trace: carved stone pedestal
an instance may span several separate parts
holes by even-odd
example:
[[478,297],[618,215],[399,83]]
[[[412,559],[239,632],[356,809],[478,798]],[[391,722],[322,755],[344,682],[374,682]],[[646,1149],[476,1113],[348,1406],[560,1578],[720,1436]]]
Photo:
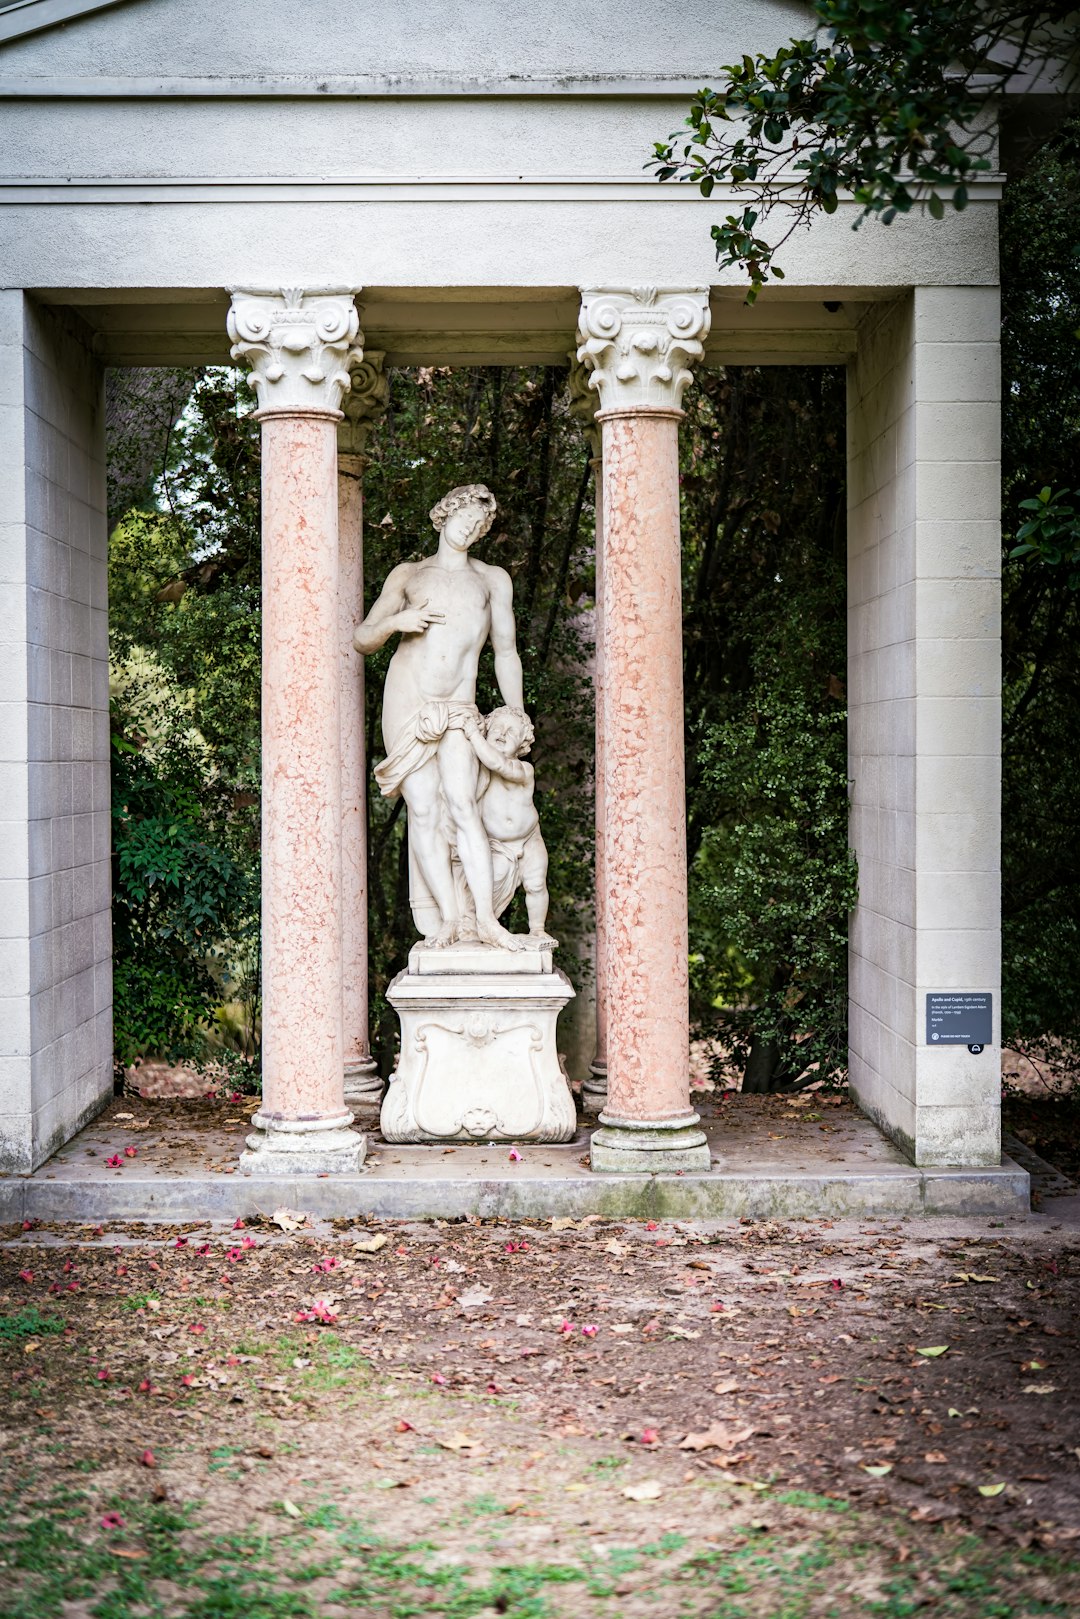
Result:
[[410,954],[408,970],[396,976],[387,993],[401,1022],[401,1054],[382,1106],[381,1129],[386,1140],[396,1142],[500,1140],[568,1141],[576,1134],[576,1115],[572,1093],[557,1056],[556,1033],[558,1014],[575,994],[565,974],[552,966],[551,951],[533,947],[514,953],[477,944],[459,944],[443,950],[416,945]]

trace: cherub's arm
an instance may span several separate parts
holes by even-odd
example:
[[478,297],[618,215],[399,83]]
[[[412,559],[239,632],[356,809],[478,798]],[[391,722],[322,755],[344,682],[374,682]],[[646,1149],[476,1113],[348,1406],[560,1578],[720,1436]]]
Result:
[[484,736],[477,723],[474,721],[465,725],[465,732],[478,759],[492,774],[519,785],[530,784],[533,773],[532,766],[517,758],[508,758],[496,750]]
[[406,606],[406,591],[412,572],[412,564],[401,564],[388,575],[380,595],[367,616],[354,632],[353,645],[357,652],[368,654],[375,652],[395,633],[410,634],[422,634],[432,622],[444,622],[444,613],[428,609],[426,600],[413,607]]

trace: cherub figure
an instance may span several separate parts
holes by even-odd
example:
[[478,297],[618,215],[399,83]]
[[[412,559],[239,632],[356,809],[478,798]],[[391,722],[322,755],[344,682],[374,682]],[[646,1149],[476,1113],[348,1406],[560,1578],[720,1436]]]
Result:
[[546,931],[549,896],[547,886],[548,856],[533,799],[535,769],[522,758],[532,745],[535,731],[526,714],[513,707],[499,707],[483,719],[467,715],[462,729],[483,769],[477,791],[481,820],[491,848],[493,871],[493,909],[496,917],[502,915],[520,885],[524,887],[531,942],[554,949],[558,943]]

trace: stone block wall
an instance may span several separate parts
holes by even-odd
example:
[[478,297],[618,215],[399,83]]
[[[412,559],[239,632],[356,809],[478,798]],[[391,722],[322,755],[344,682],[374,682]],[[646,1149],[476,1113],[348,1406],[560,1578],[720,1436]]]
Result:
[[0,1170],[26,1172],[39,1164],[103,1105],[111,1091],[111,898],[105,449],[102,374],[75,316],[58,315],[16,291],[0,292]]
[[[849,761],[852,839],[860,866],[860,901],[851,923],[849,950],[851,1082],[860,1103],[920,1165],[990,1165],[1000,1158],[1000,552],[998,293],[994,288],[920,288],[891,304],[874,306],[862,324],[849,382]],[[925,998],[928,991],[990,991],[994,997],[994,1043],[977,1056],[962,1046],[930,1047],[925,1040]]]

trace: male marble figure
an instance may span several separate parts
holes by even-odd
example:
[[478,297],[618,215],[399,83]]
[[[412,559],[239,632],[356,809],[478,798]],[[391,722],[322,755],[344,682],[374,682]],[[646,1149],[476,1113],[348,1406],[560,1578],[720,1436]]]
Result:
[[523,942],[499,924],[493,905],[493,857],[477,801],[480,763],[464,727],[479,718],[475,700],[479,657],[489,638],[493,649],[496,680],[505,704],[524,715],[522,666],[516,646],[512,583],[507,571],[469,556],[470,547],[491,529],[496,507],[491,491],[479,484],[452,489],[429,512],[440,539],[434,555],[392,569],[374,606],[354,634],[354,646],[362,655],[376,651],[394,634],[401,635],[384,682],[382,725],[387,756],[374,769],[384,797],[405,797],[410,847],[410,896],[415,919],[430,945],[445,948],[461,936],[463,919],[452,870],[452,843],[473,899],[476,937],[488,944],[515,951]]

